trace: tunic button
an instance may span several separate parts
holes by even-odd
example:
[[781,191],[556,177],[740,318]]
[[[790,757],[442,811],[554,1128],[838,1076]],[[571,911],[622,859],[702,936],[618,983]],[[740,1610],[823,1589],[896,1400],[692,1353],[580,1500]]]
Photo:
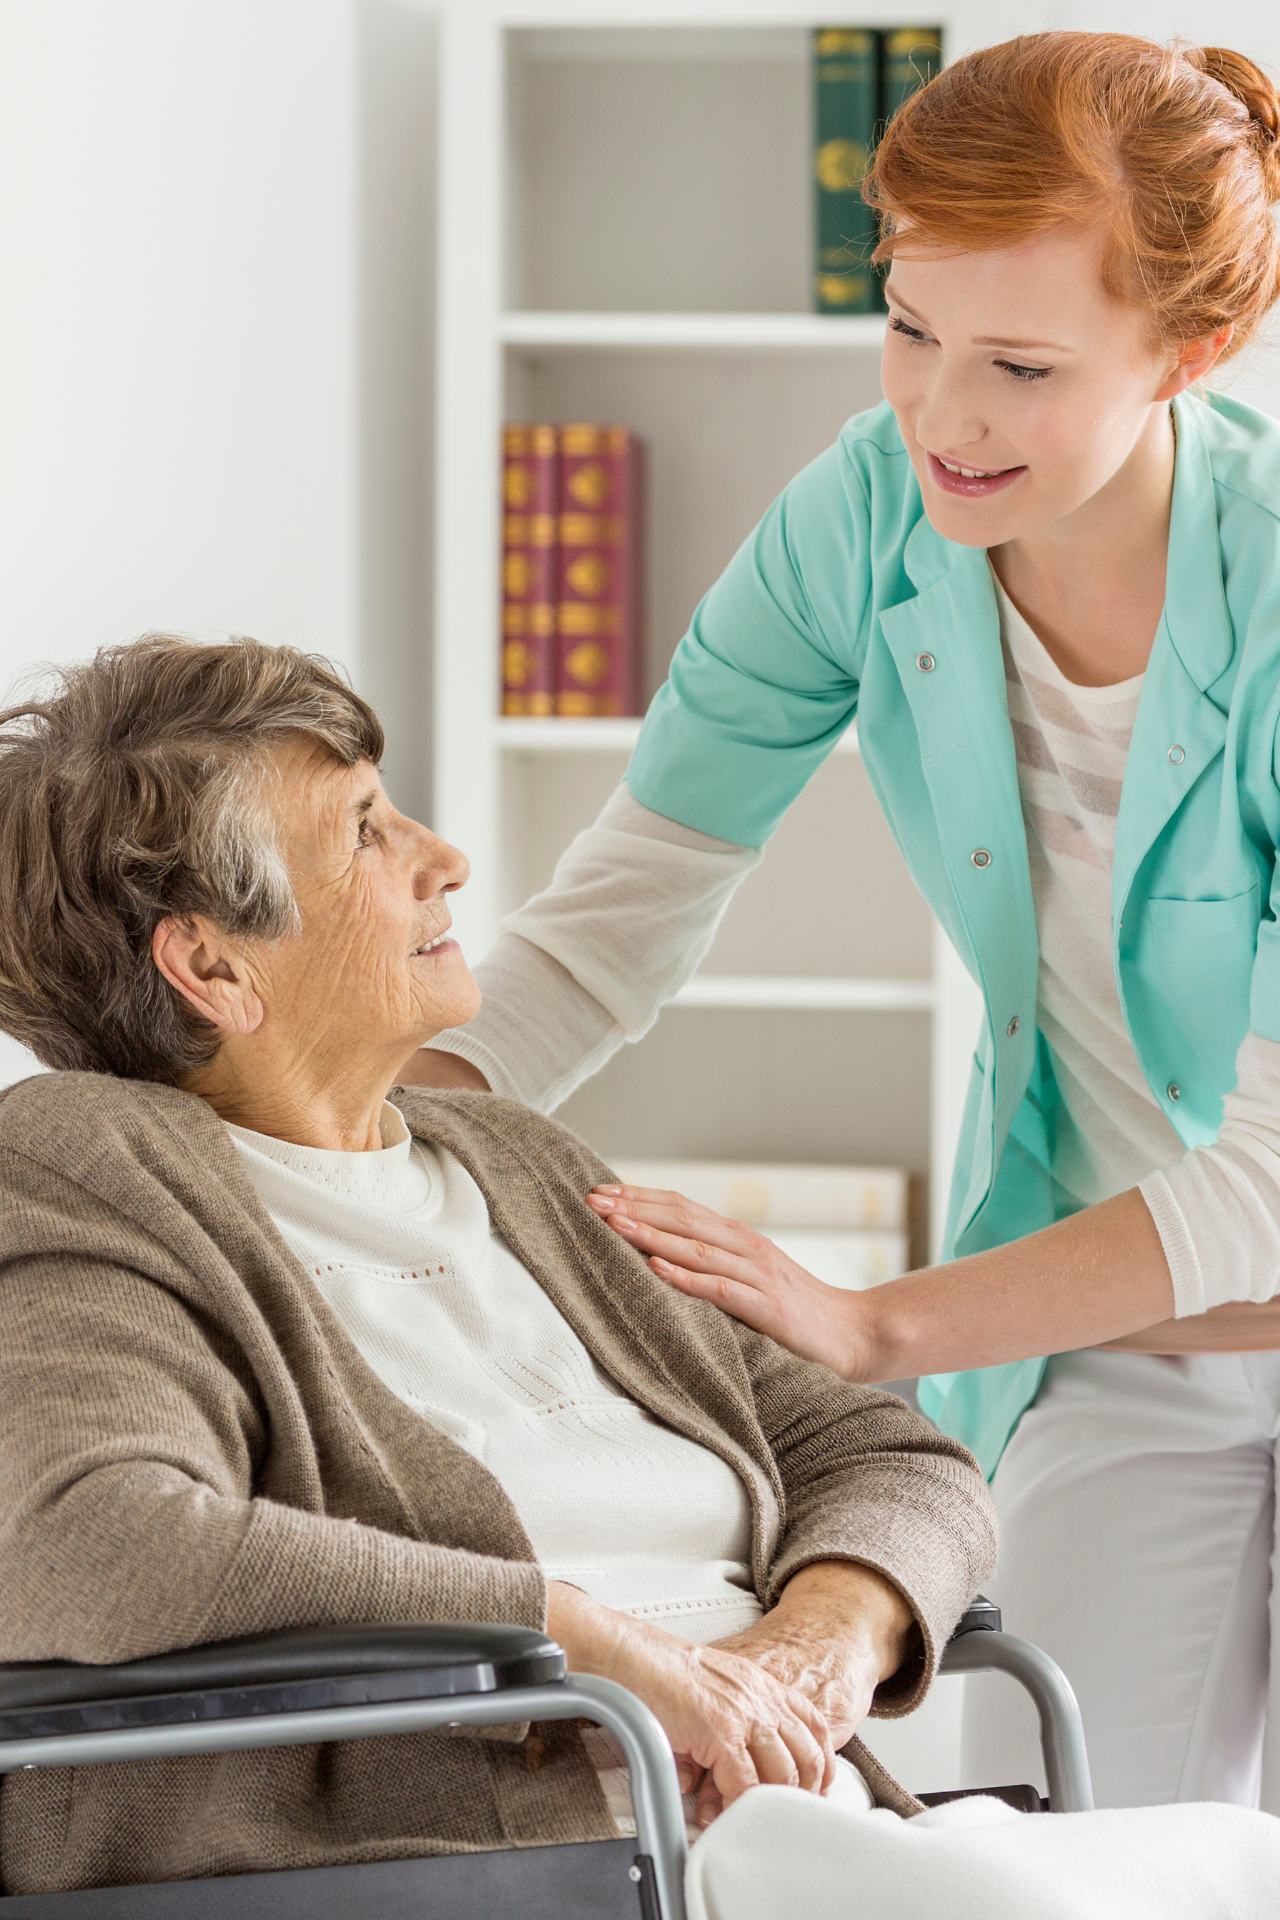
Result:
[[1181,1087],[1175,1082],[1171,1081],[1167,1087],[1167,1094],[1170,1101],[1177,1102],[1181,1096]]
[[978,848],[971,853],[971,863],[975,868],[984,869],[990,866],[992,859],[990,851],[984,848]]
[[1185,752],[1182,746],[1175,744],[1168,749],[1167,758],[1174,765],[1181,765],[1185,759]]
[[935,657],[930,653],[926,651],[916,656],[916,667],[923,673],[931,673],[936,665]]
[[1012,1038],[1018,1032],[1020,1025],[1019,1017],[1015,1015],[1009,1021],[1006,1031],[1008,1037]]

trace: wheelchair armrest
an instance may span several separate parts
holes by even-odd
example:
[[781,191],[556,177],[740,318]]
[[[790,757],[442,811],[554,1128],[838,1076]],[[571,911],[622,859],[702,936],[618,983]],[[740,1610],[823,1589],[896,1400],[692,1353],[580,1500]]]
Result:
[[952,1631],[949,1646],[968,1634],[978,1632],[1000,1632],[1002,1628],[1002,1618],[999,1606],[980,1595],[976,1595]]
[[487,1695],[563,1681],[567,1665],[561,1647],[539,1632],[507,1624],[438,1623],[302,1627],[219,1642],[112,1666],[51,1662],[0,1665],[0,1742],[287,1713],[406,1700]]

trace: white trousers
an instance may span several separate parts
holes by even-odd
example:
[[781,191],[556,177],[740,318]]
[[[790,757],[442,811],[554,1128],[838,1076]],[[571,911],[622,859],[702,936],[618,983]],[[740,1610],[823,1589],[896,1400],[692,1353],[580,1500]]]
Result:
[[[1005,1628],[1043,1646],[1062,1666],[1080,1699],[1098,1807],[1118,1808],[1212,1799],[1280,1813],[1280,1682],[1272,1679],[1272,1643],[1280,1650],[1280,1595],[1271,1599],[1276,1550],[1275,1467],[1280,1420],[1280,1354],[1163,1357],[1093,1351],[1054,1358],[1037,1402],[1023,1417],[992,1484],[1004,1531],[1000,1566],[987,1591],[1003,1607]],[[1035,1715],[1025,1695],[1003,1676],[979,1675],[965,1681],[963,1776],[972,1785],[1042,1780]]]

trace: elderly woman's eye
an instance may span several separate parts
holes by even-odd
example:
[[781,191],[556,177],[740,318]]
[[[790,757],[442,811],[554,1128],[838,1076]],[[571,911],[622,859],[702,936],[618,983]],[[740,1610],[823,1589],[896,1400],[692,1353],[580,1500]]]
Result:
[[374,837],[374,831],[367,819],[362,819],[359,825],[355,851],[359,851],[371,844]]

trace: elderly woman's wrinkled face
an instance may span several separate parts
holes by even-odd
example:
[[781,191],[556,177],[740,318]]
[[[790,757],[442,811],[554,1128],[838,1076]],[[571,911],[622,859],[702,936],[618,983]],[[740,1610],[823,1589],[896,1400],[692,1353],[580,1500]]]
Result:
[[407,1051],[439,1031],[468,1021],[479,1008],[479,993],[457,943],[447,936],[451,921],[447,895],[465,882],[470,868],[463,854],[396,810],[383,789],[378,770],[366,761],[349,768],[302,741],[288,744],[277,756],[277,808],[300,920],[299,932],[260,948],[254,958],[266,1021],[290,1023],[300,1046],[329,1044],[339,1031],[375,1050]]

